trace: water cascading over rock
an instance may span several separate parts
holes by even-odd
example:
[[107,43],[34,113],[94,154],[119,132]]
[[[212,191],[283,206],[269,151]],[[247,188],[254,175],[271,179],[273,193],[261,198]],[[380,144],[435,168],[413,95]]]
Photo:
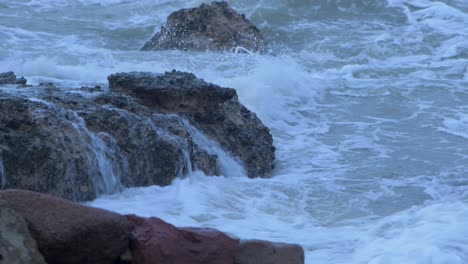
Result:
[[102,92],[95,89],[65,89],[44,85],[16,88],[9,86],[0,90],[0,188],[18,188],[46,193],[72,200],[90,200],[101,194],[115,193],[125,187],[129,187],[170,184],[174,178],[189,174],[194,170],[199,170],[208,175],[246,175],[250,177],[265,176],[273,169],[274,149],[269,131],[256,116],[238,102],[235,90],[207,83],[191,74],[176,71],[164,74],[136,73],[115,74],[109,77],[111,91]]

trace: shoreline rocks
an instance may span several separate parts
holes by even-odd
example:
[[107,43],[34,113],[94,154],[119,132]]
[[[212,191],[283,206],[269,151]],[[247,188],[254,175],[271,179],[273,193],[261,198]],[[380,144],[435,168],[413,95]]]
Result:
[[[208,83],[189,73],[173,71],[162,74],[138,72],[109,75],[110,91],[88,90],[84,88],[62,88],[47,84],[18,89],[11,87],[0,92],[0,188],[16,188],[41,192],[76,201],[91,200],[102,194],[116,193],[126,187],[137,187],[155,185],[169,185],[173,179],[184,176],[194,170],[201,170],[207,175],[220,175],[228,172],[222,170],[221,158],[229,157],[242,163],[249,177],[266,177],[274,167],[274,150],[272,137],[269,131],[255,115],[239,103],[235,90]],[[200,135],[207,138],[208,142],[199,139]],[[217,151],[212,151],[215,144]]]
[[265,52],[266,48],[265,42],[261,33],[244,15],[239,14],[229,6],[228,2],[222,1],[215,1],[210,4],[203,4],[199,7],[179,10],[170,14],[165,25],[161,27],[161,31],[157,33],[140,49],[143,51],[156,50],[174,50],[197,51],[243,51],[248,50],[254,52]]
[[[73,264],[83,263],[104,264],[150,264],[154,263],[169,264],[304,264],[304,252],[301,246],[292,244],[275,243],[257,240],[240,241],[217,230],[208,228],[176,227],[156,217],[147,218],[131,215],[124,216],[111,212],[78,204],[48,195],[22,190],[5,190],[0,192],[0,264],[21,264],[25,263],[40,264],[48,263]],[[21,248],[14,248],[20,240]],[[9,245],[6,252],[3,245]],[[13,239],[15,245],[11,246]],[[11,259],[18,256],[22,258]]]

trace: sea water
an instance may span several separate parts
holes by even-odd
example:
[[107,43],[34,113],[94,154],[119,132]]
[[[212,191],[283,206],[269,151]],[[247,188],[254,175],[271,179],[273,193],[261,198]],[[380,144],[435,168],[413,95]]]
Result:
[[260,28],[269,44],[268,54],[166,51],[162,52],[138,52],[139,48],[157,31],[170,13],[181,8],[197,6],[204,1],[168,0],[76,0],[0,0],[0,72],[12,70],[18,75],[27,77],[30,83],[52,82],[59,86],[106,85],[107,74],[125,71],[143,71],[162,72],[174,69],[191,72],[209,82],[236,89],[241,102],[254,112],[271,130],[277,150],[276,167],[270,179],[248,179],[236,165],[223,177],[211,177],[195,171],[165,187],[154,186],[127,189],[120,193],[101,197],[89,204],[123,213],[156,216],[178,226],[199,226],[216,228],[243,239],[255,238],[301,244],[305,250],[307,263],[468,263],[468,0],[427,1],[423,0],[240,0],[228,2]]

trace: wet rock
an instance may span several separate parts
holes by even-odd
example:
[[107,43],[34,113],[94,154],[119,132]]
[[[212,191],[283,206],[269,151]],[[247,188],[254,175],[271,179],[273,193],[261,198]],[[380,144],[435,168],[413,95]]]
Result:
[[301,246],[294,244],[275,243],[259,240],[247,240],[241,242],[235,253],[235,264],[304,264],[304,252]]
[[265,52],[265,43],[263,37],[258,29],[247,20],[244,15],[241,15],[231,8],[227,2],[215,2],[209,4],[203,4],[196,8],[182,9],[173,13],[168,17],[166,25],[161,27],[161,31],[155,35],[152,39],[145,43],[141,50],[172,50],[170,49],[197,51],[233,51],[237,48],[243,48],[255,52]]
[[177,228],[157,218],[141,218],[130,214],[127,218],[133,227],[131,242],[132,261],[137,264],[169,263],[174,264],[232,264],[234,260],[234,250],[237,248],[239,241],[231,238],[221,232],[213,229],[203,228]]
[[173,71],[162,74],[157,74],[142,72],[123,73],[113,74],[108,77],[110,89],[116,92],[126,93],[138,98],[147,106],[158,112],[169,114],[173,113],[183,116],[200,129],[212,139],[220,143],[222,147],[241,160],[246,167],[249,177],[266,176],[273,169],[275,156],[272,137],[267,127],[258,119],[256,115],[239,103],[235,89],[225,88],[209,83],[197,78],[191,73]]
[[[61,197],[72,200],[89,200],[95,198],[98,193],[111,193],[119,190],[118,183],[111,187],[108,183],[113,180],[109,172],[104,170],[100,161],[106,161],[112,165],[111,159],[105,159],[106,155],[112,156],[110,152],[112,149],[111,142],[107,143],[96,135],[88,131],[82,119],[74,112],[52,103],[37,101],[33,101],[20,97],[0,93],[0,159],[3,166],[3,178],[1,188],[17,188],[52,194]],[[120,167],[115,164],[116,170]]]
[[27,224],[21,215],[11,208],[5,200],[0,199],[0,264],[22,264],[26,263],[33,264],[46,264],[43,257],[38,250],[36,242],[30,234]]
[[26,221],[32,236],[37,242],[38,247],[48,264],[58,263],[65,264],[72,263],[83,263],[110,264],[115,263],[128,247],[130,232],[130,227],[125,217],[111,212],[81,205],[47,195],[19,190],[0,191],[0,199],[6,200]]
[[11,72],[0,73],[0,85],[9,84],[16,84],[25,85],[27,81],[24,77],[19,78],[18,79],[14,73],[14,72],[9,71]]

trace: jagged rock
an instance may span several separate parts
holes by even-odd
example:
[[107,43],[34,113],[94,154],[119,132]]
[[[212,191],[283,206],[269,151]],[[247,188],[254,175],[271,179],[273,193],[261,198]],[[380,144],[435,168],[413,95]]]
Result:
[[[109,77],[112,92],[89,91],[85,88],[78,93],[73,89],[64,89],[50,85],[34,86],[10,93],[6,90],[0,92],[0,188],[16,188],[46,193],[67,199],[79,201],[94,199],[97,195],[118,192],[123,186],[132,187],[170,184],[174,178],[183,176],[192,170],[200,170],[210,175],[226,174],[226,155],[218,145],[244,163],[250,177],[267,175],[273,167],[274,149],[269,131],[256,116],[239,103],[235,90],[207,83],[188,73],[173,72],[160,75],[145,73],[116,74]],[[203,133],[211,139],[207,141],[199,136]]]
[[235,89],[225,88],[198,79],[191,73],[173,71],[162,74],[157,74],[141,72],[123,73],[113,74],[108,77],[110,89],[116,92],[123,92],[139,98],[144,104],[158,112],[173,113],[184,116],[192,123],[230,152],[235,156],[239,157],[246,167],[249,177],[266,176],[274,167],[274,153],[273,140],[268,128],[258,119],[256,115],[239,103]]
[[158,218],[143,218],[128,214],[127,218],[132,225],[131,250],[133,263],[142,264],[164,263],[179,264],[233,264],[234,258],[234,252],[238,245],[239,241],[230,237],[219,231],[207,228],[178,228],[165,222]]
[[7,84],[18,84],[25,85],[27,81],[24,77],[18,78],[16,76],[13,72],[9,71],[11,72],[0,73],[0,85]]
[[[26,221],[32,236],[37,242],[38,248],[43,255],[47,263],[76,264],[86,263],[105,264],[114,264],[120,257],[129,247],[130,226],[125,217],[105,210],[93,208],[74,203],[47,195],[21,190],[0,191],[0,199],[6,200]],[[25,264],[34,262],[21,262]]]
[[168,17],[166,25],[161,27],[161,31],[157,34],[143,46],[141,50],[167,50],[176,49],[180,50],[201,51],[211,50],[212,51],[232,51],[239,47],[256,52],[265,52],[265,43],[263,37],[258,29],[247,20],[244,15],[241,15],[231,8],[227,2],[215,2],[208,4],[203,4],[196,8],[182,9],[173,13]]
[[241,242],[235,253],[235,264],[304,264],[304,251],[302,247],[296,244],[275,243],[267,241],[257,240],[247,240]]
[[27,224],[21,215],[11,208],[5,200],[0,199],[0,264],[22,264],[26,263],[31,264],[46,264],[43,257],[38,250],[36,242],[32,237],[28,229]]

